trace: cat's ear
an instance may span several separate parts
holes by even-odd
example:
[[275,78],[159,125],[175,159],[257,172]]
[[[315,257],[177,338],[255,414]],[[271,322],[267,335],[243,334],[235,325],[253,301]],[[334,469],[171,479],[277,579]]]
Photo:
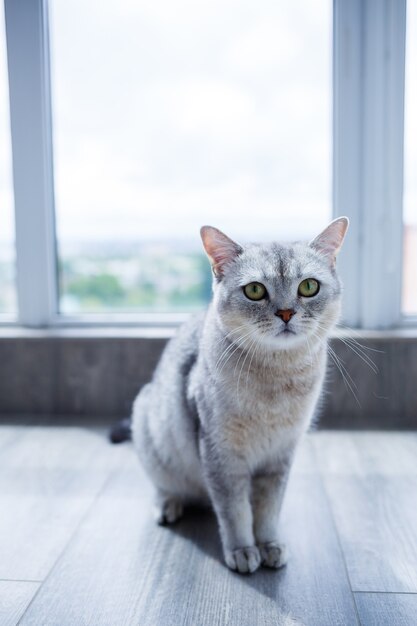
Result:
[[330,223],[315,239],[310,242],[310,246],[312,247],[323,255],[329,258],[330,264],[335,265],[336,257],[341,247],[349,225],[349,219],[346,217],[339,217]]
[[210,261],[214,275],[219,278],[223,275],[223,271],[225,266],[236,258],[242,251],[241,246],[232,240],[219,230],[216,228],[209,226],[203,226],[200,231],[204,247]]

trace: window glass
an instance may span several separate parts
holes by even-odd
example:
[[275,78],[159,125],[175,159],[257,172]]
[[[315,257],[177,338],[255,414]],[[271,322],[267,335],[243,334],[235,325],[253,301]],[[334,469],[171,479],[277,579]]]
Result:
[[0,1],[0,286],[0,314],[12,314],[16,312],[15,263],[14,222],[14,210],[12,175],[11,142],[9,110],[7,63],[4,14],[4,6]]
[[406,62],[405,111],[405,133],[404,137],[405,143],[404,166],[404,210],[403,281],[403,312],[408,315],[417,313],[417,0],[408,0],[407,5]]
[[238,0],[123,0],[51,0],[52,73],[57,227],[60,274],[60,312],[65,313],[116,311],[188,311],[202,306],[210,296],[210,270],[200,244],[199,229],[202,224],[215,225],[239,241],[311,237],[331,218],[331,1],[321,2],[319,11],[315,0],[242,2]]

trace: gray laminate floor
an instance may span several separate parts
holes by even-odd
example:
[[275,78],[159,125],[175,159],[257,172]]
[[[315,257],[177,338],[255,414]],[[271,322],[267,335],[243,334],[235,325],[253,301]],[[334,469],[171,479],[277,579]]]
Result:
[[0,626],[23,624],[64,626],[89,624],[158,626],[183,625],[256,625],[297,624],[324,626],[348,625],[393,626],[417,625],[417,434],[320,432],[308,436],[299,451],[289,485],[281,522],[281,533],[293,555],[287,567],[278,572],[261,570],[249,577],[230,573],[222,563],[215,521],[210,513],[193,510],[174,529],[156,527],[151,518],[150,491],[130,445],[110,446],[100,428],[35,423],[0,425]]

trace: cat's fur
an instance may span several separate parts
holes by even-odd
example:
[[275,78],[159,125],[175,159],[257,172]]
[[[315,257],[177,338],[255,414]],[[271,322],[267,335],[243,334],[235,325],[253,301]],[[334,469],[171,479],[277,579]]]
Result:
[[[341,246],[348,224],[346,217],[333,221],[312,243],[238,245],[216,229],[203,226],[202,239],[213,268],[213,299],[206,313],[193,318],[181,327],[177,336],[168,343],[151,382],[142,389],[135,400],[132,419],[133,440],[139,456],[156,489],[157,514],[160,523],[174,523],[182,514],[184,504],[194,500],[209,499],[217,516],[226,564],[238,572],[253,572],[262,564],[271,567],[281,567],[286,561],[285,549],[277,536],[277,523],[289,470],[296,445],[309,425],[320,394],[325,373],[327,336],[339,317],[341,288],[335,267],[335,257]],[[258,301],[248,300],[242,288],[255,280],[267,288],[268,298]],[[305,278],[314,278],[321,284],[318,294],[309,298],[298,295],[298,285]],[[277,314],[277,310],[295,310],[287,325]]]

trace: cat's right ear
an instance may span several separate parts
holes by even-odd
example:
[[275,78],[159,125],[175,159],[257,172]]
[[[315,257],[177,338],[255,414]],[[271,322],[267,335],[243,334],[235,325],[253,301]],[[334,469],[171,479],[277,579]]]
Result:
[[329,259],[331,265],[335,266],[336,257],[342,245],[349,226],[349,219],[343,216],[332,221],[323,232],[318,235],[310,244],[310,246],[317,250],[321,254]]
[[219,230],[216,228],[209,226],[203,226],[200,231],[201,236],[205,250],[212,266],[213,273],[219,280],[224,272],[224,267],[235,259],[242,251],[241,246],[232,240]]

